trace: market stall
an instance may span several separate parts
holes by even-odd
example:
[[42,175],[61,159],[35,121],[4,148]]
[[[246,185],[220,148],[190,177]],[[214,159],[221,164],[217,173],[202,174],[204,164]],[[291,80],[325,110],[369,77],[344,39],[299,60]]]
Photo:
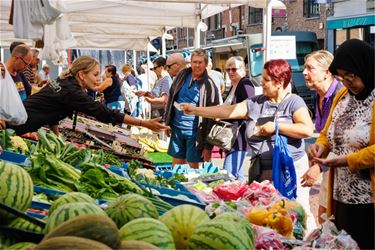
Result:
[[[306,214],[303,207],[297,202],[283,197],[269,181],[255,182],[248,185],[237,181],[230,175],[211,163],[203,163],[200,169],[192,169],[187,165],[154,164],[141,161],[142,155],[134,153],[125,158],[115,152],[112,147],[93,147],[87,138],[81,137],[86,134],[88,118],[79,118],[74,133],[67,133],[68,137],[58,136],[45,129],[40,129],[32,140],[16,136],[9,130],[2,130],[0,144],[4,150],[0,155],[0,181],[3,186],[0,197],[2,225],[0,232],[0,247],[28,247],[40,249],[69,247],[74,248],[98,248],[125,249],[129,247],[156,249],[285,249],[302,247],[325,248],[357,248],[356,243],[343,231],[338,231],[332,222],[328,221],[309,235],[305,235],[306,221]],[[119,131],[124,129],[106,127],[96,122],[89,122],[94,128],[88,130],[97,132],[102,129],[96,136],[103,137],[108,136],[109,131]],[[66,120],[61,126],[68,128],[71,124]],[[125,141],[124,149],[130,144]],[[132,132],[125,130],[122,134]]]

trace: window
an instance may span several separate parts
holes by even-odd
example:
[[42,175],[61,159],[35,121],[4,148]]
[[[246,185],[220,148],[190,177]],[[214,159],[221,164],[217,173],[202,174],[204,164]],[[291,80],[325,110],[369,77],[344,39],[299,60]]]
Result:
[[221,24],[222,18],[221,13],[217,14],[214,16],[214,27],[215,29],[219,29],[223,26]]
[[251,24],[261,24],[263,19],[263,9],[261,8],[257,8],[249,7],[249,18],[248,23]]
[[303,14],[305,18],[315,17],[319,17],[320,15],[320,6],[317,2],[316,4],[316,0],[304,0],[303,5]]

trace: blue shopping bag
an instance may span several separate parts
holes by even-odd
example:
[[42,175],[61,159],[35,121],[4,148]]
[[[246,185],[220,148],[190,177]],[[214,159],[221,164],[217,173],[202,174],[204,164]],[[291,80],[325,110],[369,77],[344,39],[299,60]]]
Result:
[[291,199],[295,199],[297,196],[297,181],[294,163],[293,164],[293,159],[287,147],[287,138],[284,136],[279,134],[278,124],[279,123],[275,122],[275,141],[273,153],[273,158],[272,177],[273,183],[276,189],[285,197]]

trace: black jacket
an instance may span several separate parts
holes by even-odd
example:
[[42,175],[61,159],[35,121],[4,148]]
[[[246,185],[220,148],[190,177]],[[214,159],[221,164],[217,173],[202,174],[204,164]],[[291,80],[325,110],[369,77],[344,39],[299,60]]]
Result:
[[[219,104],[219,93],[217,88],[215,84],[212,79],[208,75],[206,70],[202,77],[197,81],[201,84],[200,90],[199,107],[214,106]],[[183,85],[187,76],[192,73],[191,67],[181,71],[176,77],[173,82],[171,86],[167,106],[166,104],[165,117],[164,115],[166,125],[170,125],[174,115],[174,108],[173,103],[177,100],[179,92]],[[206,118],[199,117],[197,134],[196,143],[197,148],[200,149],[206,148],[207,149],[212,149],[213,146],[206,141],[206,138],[214,124],[213,120]]]
[[80,86],[74,77],[69,77],[63,80],[57,79],[57,82],[53,82],[42,89],[37,93],[27,98],[24,103],[28,118],[25,124],[17,126],[7,126],[10,128],[14,129],[17,134],[22,134],[36,130],[45,125],[52,125],[69,116],[72,116],[74,110],[94,117],[101,122],[114,124],[123,122],[124,114],[109,109],[100,103],[93,100]]

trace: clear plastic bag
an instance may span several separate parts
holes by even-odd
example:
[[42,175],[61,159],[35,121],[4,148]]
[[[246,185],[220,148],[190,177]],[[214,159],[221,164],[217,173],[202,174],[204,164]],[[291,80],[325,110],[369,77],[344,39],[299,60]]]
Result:
[[8,123],[12,125],[19,125],[24,124],[27,120],[27,114],[15,84],[5,66],[5,75],[4,79],[0,74],[0,119],[4,120]]

